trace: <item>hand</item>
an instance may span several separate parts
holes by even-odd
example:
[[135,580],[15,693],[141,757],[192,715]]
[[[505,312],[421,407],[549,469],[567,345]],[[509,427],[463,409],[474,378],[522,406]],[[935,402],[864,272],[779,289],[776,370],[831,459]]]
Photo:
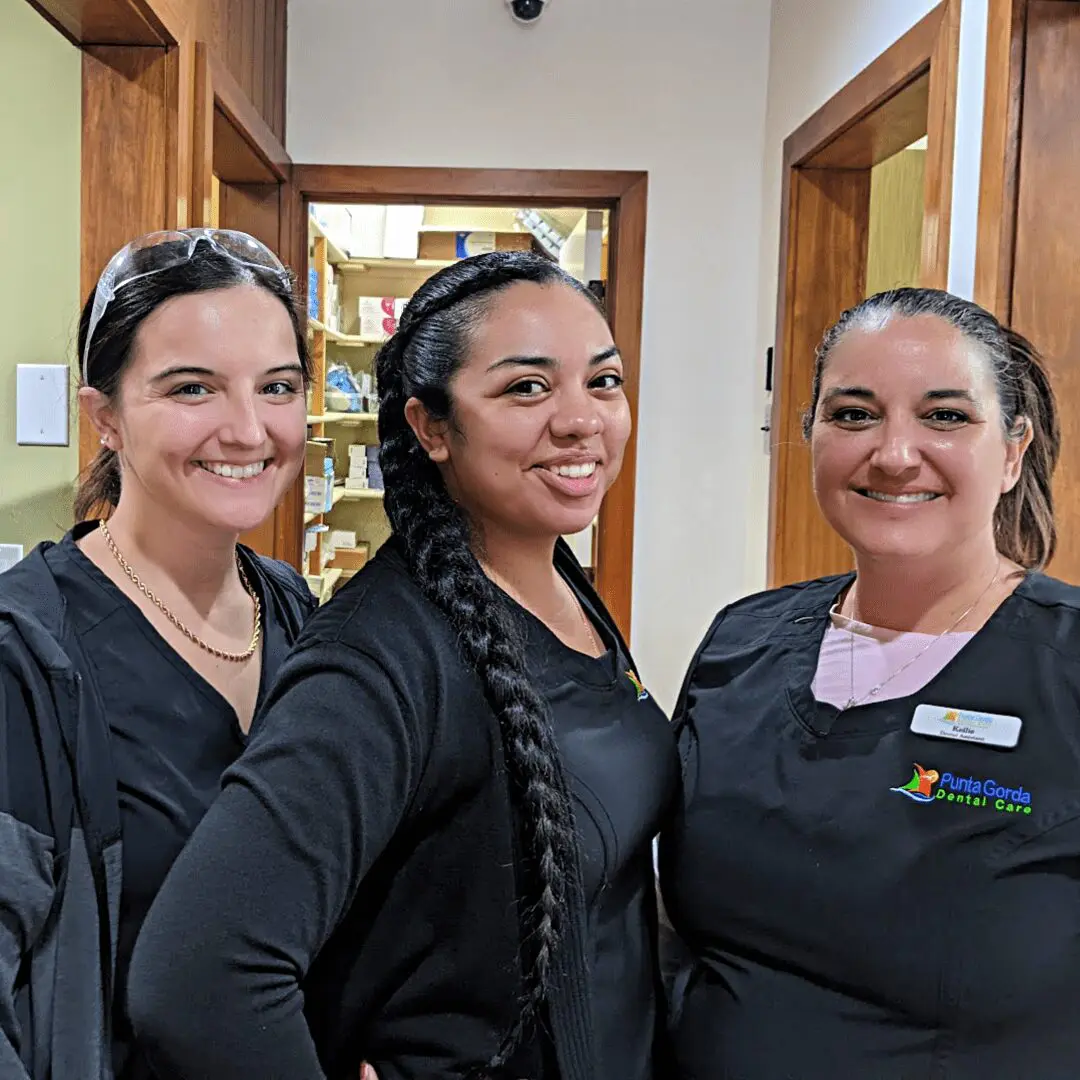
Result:
[[371,1066],[364,1062],[361,1067],[359,1080],[378,1080],[378,1076],[375,1070]]

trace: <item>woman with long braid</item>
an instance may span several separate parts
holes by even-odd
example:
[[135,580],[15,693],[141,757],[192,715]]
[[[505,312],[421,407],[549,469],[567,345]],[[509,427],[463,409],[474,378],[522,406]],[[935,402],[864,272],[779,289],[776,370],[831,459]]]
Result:
[[619,470],[630,426],[619,353],[589,292],[549,261],[526,253],[494,253],[457,264],[428,279],[378,358],[381,453],[392,538],[364,570],[313,618],[276,684],[247,752],[226,775],[223,793],[177,863],[143,928],[131,973],[130,1009],[148,1056],[162,1078],[312,1080],[355,1076],[365,1060],[385,1079],[480,1076],[569,1080],[659,1080],[662,1029],[651,843],[676,789],[677,754],[666,720],[641,685],[617,629],[560,537],[587,527]]

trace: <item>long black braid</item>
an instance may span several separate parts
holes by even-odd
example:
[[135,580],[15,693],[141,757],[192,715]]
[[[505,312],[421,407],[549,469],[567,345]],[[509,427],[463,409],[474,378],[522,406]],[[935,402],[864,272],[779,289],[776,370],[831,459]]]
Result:
[[485,575],[473,550],[471,525],[450,495],[437,468],[418,441],[404,414],[408,399],[415,396],[436,420],[451,419],[450,382],[466,356],[472,331],[497,293],[515,283],[564,284],[592,298],[582,285],[548,260],[528,253],[497,252],[457,262],[428,279],[406,307],[397,333],[383,346],[376,360],[379,407],[380,460],[385,482],[385,506],[394,534],[402,545],[411,573],[424,595],[444,613],[456,631],[464,658],[475,670],[499,722],[513,802],[520,817],[526,866],[518,884],[524,935],[524,986],[520,1016],[489,1067],[505,1064],[539,1011],[550,988],[554,947],[559,937],[566,883],[578,859],[574,825],[547,706],[527,674],[520,626],[500,592]]

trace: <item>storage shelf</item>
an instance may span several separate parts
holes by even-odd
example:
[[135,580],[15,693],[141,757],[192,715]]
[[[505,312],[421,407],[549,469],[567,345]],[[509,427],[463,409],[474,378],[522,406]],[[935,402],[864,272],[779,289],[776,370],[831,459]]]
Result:
[[335,265],[347,263],[350,257],[339,247],[333,241],[314,217],[309,214],[309,239],[318,236],[325,238],[327,242],[327,261]]
[[367,272],[437,270],[451,265],[460,260],[411,259],[374,258],[372,259],[350,259],[340,264],[337,269],[341,271],[354,272]]
[[347,426],[354,426],[370,422],[377,422],[379,414],[375,413],[328,412],[323,414],[308,414],[307,419],[308,425],[319,424],[339,424]]
[[[331,510],[343,498],[345,493],[344,488],[335,486],[332,492],[332,505]],[[327,511],[319,513],[304,512],[304,522],[305,526],[311,523],[317,519],[322,518]]]
[[368,336],[344,334],[328,327],[319,320],[308,317],[308,333],[322,332],[329,342],[344,346],[355,347],[377,345],[383,345],[388,338],[383,336]]

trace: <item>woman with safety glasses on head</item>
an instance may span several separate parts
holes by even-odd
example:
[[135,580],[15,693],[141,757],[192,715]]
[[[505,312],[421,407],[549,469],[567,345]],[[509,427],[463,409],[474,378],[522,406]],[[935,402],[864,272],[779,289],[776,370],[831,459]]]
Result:
[[271,251],[245,233],[203,229],[151,234],[126,246],[112,258],[80,320],[81,402],[100,436],[101,449],[77,492],[76,517],[84,520],[58,543],[44,543],[0,579],[0,1075],[7,1079],[47,1077],[141,1080],[152,1075],[134,1045],[124,1002],[128,963],[141,922],[174,859],[217,793],[221,774],[241,753],[256,706],[315,603],[299,574],[238,544],[238,536],[266,519],[300,470],[305,448],[307,355],[289,274]]

